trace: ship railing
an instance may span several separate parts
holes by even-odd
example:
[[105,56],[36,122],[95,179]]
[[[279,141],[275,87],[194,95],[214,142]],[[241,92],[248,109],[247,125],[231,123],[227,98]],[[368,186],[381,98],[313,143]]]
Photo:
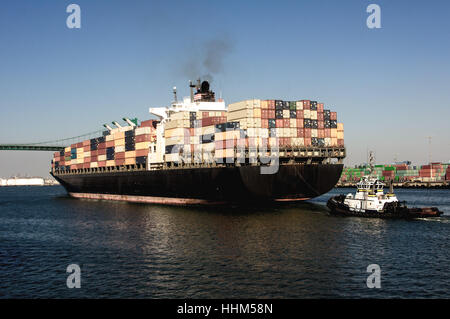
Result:
[[187,154],[180,155],[180,162],[147,163],[132,165],[114,166],[95,168],[90,168],[67,170],[54,169],[50,172],[57,175],[86,174],[101,173],[124,172],[169,169],[198,168],[224,167],[233,166],[243,166],[247,165],[258,166],[268,165],[266,160],[261,159],[271,157],[276,157],[281,165],[286,165],[295,163],[312,164],[330,164],[334,158],[341,164],[346,155],[346,151],[345,147],[307,147],[285,146],[276,149],[261,151],[257,149],[247,148],[243,150],[234,149],[234,157],[218,159],[213,157],[216,160],[204,161],[199,161],[194,154],[185,155]]

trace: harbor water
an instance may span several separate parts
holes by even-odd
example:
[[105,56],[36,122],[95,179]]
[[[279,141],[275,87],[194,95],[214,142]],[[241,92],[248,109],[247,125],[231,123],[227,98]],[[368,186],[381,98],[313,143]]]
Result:
[[[413,221],[372,219],[330,216],[325,205],[329,196],[354,191],[350,189],[337,189],[316,199],[306,202],[270,207],[199,207],[189,208],[74,199],[69,198],[61,186],[45,187],[20,187],[0,188],[0,298],[448,298],[450,290],[450,190],[395,190],[399,199],[407,201],[409,206],[436,206],[446,214],[439,218]],[[67,289],[67,266],[71,264],[78,264],[81,270],[81,288]],[[367,266],[375,263],[381,268],[381,288],[368,288],[366,283],[368,275]]]

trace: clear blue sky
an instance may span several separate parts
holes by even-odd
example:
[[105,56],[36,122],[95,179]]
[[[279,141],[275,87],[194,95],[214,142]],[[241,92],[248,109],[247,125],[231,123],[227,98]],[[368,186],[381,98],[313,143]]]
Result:
[[[317,99],[338,112],[339,121],[344,122],[348,165],[364,162],[367,148],[375,150],[377,162],[392,162],[396,153],[398,160],[411,160],[418,165],[428,161],[428,143],[425,136],[432,136],[432,157],[434,161],[450,161],[450,42],[450,2],[446,1],[353,0],[339,1],[168,1],[57,0],[3,0],[0,5],[0,142],[29,142],[74,136],[100,129],[102,124],[127,116],[148,119],[148,106],[165,106],[172,100],[171,89],[176,84],[181,96],[188,95],[187,80],[208,72],[202,65],[210,41],[221,38],[228,52],[222,56],[222,66],[213,76],[213,87],[229,103],[248,98]],[[0,152],[0,176],[22,173],[47,175],[51,154],[34,152]],[[66,24],[66,8],[71,2],[81,6],[82,29],[67,29]],[[366,8],[371,2],[381,6],[382,29],[368,29]]]

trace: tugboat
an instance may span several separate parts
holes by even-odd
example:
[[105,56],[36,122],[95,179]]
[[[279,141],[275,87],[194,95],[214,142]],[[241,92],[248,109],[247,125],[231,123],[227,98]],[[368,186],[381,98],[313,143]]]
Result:
[[393,191],[391,182],[389,193],[385,194],[383,189],[385,184],[375,178],[363,177],[361,181],[357,184],[357,191],[355,195],[350,193],[346,195],[341,195],[330,198],[327,203],[327,207],[335,214],[350,216],[389,218],[398,218],[409,219],[420,218],[439,217],[442,213],[437,207],[419,208],[408,208],[405,201],[399,201]]
[[369,176],[365,176],[357,184],[357,191],[355,195],[350,193],[346,195],[341,195],[330,198],[327,203],[327,207],[335,214],[351,216],[387,218],[397,218],[410,219],[421,218],[438,217],[443,214],[437,207],[417,208],[408,208],[405,201],[399,201],[393,191],[393,185],[391,180],[388,194],[384,194],[384,188],[385,184],[376,178]]

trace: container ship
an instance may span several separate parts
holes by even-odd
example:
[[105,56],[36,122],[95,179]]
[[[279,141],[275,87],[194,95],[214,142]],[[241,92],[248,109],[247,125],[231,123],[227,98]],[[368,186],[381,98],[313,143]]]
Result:
[[113,122],[114,126],[104,125],[107,129],[102,136],[71,145],[54,154],[52,161],[51,175],[65,188],[70,196],[77,198],[100,199],[177,205],[200,204],[254,203],[307,200],[326,193],[333,188],[341,176],[345,154],[343,124],[337,122],[337,113],[325,108],[324,104],[316,101],[302,100],[293,101],[250,99],[227,105],[222,99],[217,99],[208,82],[198,80],[195,84],[189,83],[190,95],[178,102],[176,88],[174,88],[174,100],[168,107],[150,108],[151,120],[141,121],[124,118],[126,125]]

